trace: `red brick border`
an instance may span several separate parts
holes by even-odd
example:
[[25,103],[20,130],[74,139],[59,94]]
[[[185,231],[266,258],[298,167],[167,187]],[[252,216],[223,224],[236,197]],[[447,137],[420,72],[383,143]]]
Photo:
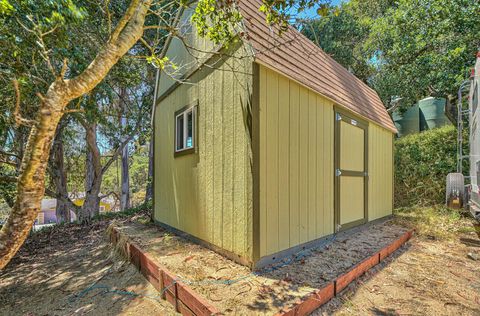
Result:
[[[187,286],[179,281],[175,281],[176,277],[167,269],[157,263],[136,244],[128,241],[124,250],[130,260],[153,286],[163,294],[163,298],[175,306],[177,312],[187,316],[194,315],[219,315],[221,314],[217,309],[202,298]],[[281,311],[275,316],[285,316],[308,315],[337,295],[343,290],[352,282],[361,276],[367,271],[375,266],[403,245],[413,236],[414,229],[405,233],[393,242],[382,249],[370,257],[362,261],[340,276],[320,289],[316,290],[305,299],[297,301],[293,307]],[[114,228],[110,237],[113,244],[118,243],[120,232]]]
[[[130,260],[144,276],[157,290],[163,294],[162,296],[175,307],[176,311],[187,316],[196,315],[200,316],[213,315],[219,315],[220,313],[217,309],[202,298],[186,285],[180,281],[176,281],[176,276],[163,266],[159,264],[139,247],[135,242],[127,241],[124,250]],[[113,244],[118,242],[120,233],[115,227],[110,237]]]

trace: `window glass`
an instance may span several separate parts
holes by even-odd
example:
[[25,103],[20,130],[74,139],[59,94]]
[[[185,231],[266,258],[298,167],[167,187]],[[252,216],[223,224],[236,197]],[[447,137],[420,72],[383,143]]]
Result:
[[181,152],[188,149],[193,149],[195,146],[195,110],[195,106],[177,114],[175,120],[175,152]]
[[188,113],[187,114],[187,127],[186,144],[186,148],[193,148],[193,110]]
[[177,133],[176,149],[178,150],[182,150],[184,147],[184,116],[183,114],[179,114],[181,115],[177,116]]

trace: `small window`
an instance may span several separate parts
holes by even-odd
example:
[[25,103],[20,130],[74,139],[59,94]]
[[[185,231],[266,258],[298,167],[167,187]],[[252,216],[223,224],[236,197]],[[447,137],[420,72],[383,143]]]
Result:
[[194,150],[195,144],[195,115],[196,111],[194,106],[187,109],[177,112],[175,118],[175,153],[179,153],[188,152]]

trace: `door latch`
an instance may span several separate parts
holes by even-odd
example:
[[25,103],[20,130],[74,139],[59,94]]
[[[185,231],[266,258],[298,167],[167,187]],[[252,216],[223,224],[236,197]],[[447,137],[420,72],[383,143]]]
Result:
[[340,169],[336,169],[336,176],[338,177],[342,175],[342,173]]

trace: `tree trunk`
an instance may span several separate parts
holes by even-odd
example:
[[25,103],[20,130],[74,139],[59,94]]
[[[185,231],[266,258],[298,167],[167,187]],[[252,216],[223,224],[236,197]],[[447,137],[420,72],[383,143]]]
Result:
[[109,41],[101,50],[89,66],[78,76],[69,80],[64,79],[66,67],[49,88],[46,96],[41,98],[41,104],[34,124],[30,132],[23,158],[17,185],[17,195],[15,203],[7,220],[0,231],[0,269],[4,268],[13,257],[22,245],[27,237],[38,214],[45,191],[45,173],[48,162],[49,154],[57,126],[63,114],[67,104],[71,101],[87,93],[100,83],[122,56],[141,38],[146,15],[151,4],[152,0],[132,0],[128,9],[118,24]]
[[[53,143],[51,157],[51,169],[52,179],[55,185],[55,192],[57,196],[68,197],[67,181],[67,177],[64,165],[63,131],[66,124],[64,119],[59,125],[57,129],[56,135]],[[63,223],[71,223],[71,216],[70,209],[67,203],[62,199],[57,198],[56,211],[56,220],[58,224]]]
[[85,126],[86,134],[87,151],[86,158],[86,170],[84,203],[79,213],[79,221],[82,223],[89,223],[91,219],[99,214],[100,192],[103,175],[102,173],[101,156],[97,141],[97,133],[96,124],[90,124]]
[[149,146],[149,159],[147,184],[145,200],[145,203],[150,201],[153,197],[153,176],[154,178],[153,169],[154,158],[153,160],[154,152],[154,148],[153,144],[154,138],[153,132],[152,134]]
[[[121,199],[120,203],[121,211],[123,211],[130,208],[130,198],[129,175],[129,147],[127,142],[124,147],[122,151],[121,160]],[[120,92],[120,96],[121,118],[121,125],[123,130],[125,130],[127,126],[127,120],[126,116],[127,112],[127,105],[125,99],[127,96],[126,89],[122,87]]]
[[20,175],[17,182],[17,195],[15,203],[7,220],[0,232],[0,269],[2,269],[11,259],[21,246],[27,237],[38,214],[45,191],[45,173],[49,157],[49,153],[58,123],[63,114],[63,110],[67,103],[65,95],[65,86],[63,82],[57,80],[50,88],[40,107],[39,112],[37,115],[36,124],[32,127],[22,161],[20,171]]

